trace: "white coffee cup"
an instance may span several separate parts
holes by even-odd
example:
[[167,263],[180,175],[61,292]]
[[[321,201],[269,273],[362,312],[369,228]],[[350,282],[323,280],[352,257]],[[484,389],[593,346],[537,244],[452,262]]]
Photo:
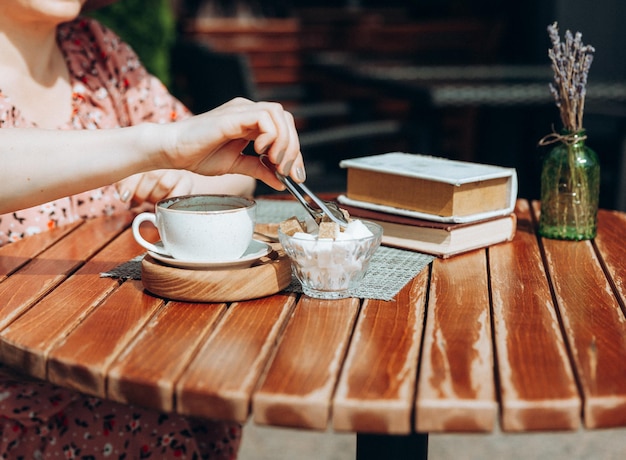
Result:
[[[181,260],[214,262],[235,260],[241,257],[252,242],[256,213],[256,202],[245,197],[229,195],[190,195],[165,199],[155,204],[155,213],[145,212],[136,216],[132,225],[133,234],[137,242],[148,250],[161,255]],[[152,223],[157,229],[161,238],[161,245],[156,245],[145,240],[140,232],[140,225],[146,221]]]

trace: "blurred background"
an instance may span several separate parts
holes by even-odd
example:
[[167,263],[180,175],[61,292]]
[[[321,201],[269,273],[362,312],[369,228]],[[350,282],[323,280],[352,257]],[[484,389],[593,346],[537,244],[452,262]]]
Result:
[[626,210],[626,27],[626,3],[621,0],[529,0],[513,2],[502,0],[122,0],[93,13],[131,44],[150,70],[195,112],[205,111],[235,96],[281,102],[295,114],[309,175],[307,182],[314,191],[341,191],[345,186],[344,175],[338,164],[341,159],[392,151],[406,151],[517,168],[521,197],[538,198],[541,160],[550,147],[536,147],[540,138],[562,125],[549,89],[552,73],[547,52],[550,45],[546,27],[556,21],[561,31],[582,32],[583,42],[597,49],[590,73],[584,122],[588,137],[587,144],[598,153],[602,166],[601,207]]

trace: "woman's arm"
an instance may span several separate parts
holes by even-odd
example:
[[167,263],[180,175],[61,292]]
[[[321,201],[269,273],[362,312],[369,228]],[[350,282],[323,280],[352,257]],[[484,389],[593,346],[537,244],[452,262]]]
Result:
[[154,154],[154,142],[151,138],[150,132],[154,130],[150,124],[135,127],[106,130],[61,131],[57,130],[11,128],[12,129],[0,129],[0,214],[15,211],[113,183],[133,173],[147,171],[153,168],[158,159]]
[[248,142],[253,142],[256,153],[266,153],[284,174],[290,174],[298,183],[305,179],[305,171],[293,118],[278,103],[256,103],[243,99],[235,99],[209,112],[179,122],[160,125],[147,123],[126,128],[70,131],[13,128],[0,130],[0,214],[22,209],[59,198],[117,182],[133,174],[162,169],[184,169],[206,175],[244,174],[258,179],[279,190],[285,188],[255,157],[240,155]]

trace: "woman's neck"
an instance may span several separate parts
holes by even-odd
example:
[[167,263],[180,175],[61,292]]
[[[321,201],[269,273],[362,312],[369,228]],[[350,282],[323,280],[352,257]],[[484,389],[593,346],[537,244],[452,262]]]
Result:
[[58,69],[59,59],[63,60],[56,41],[56,28],[49,26],[43,27],[39,26],[18,28],[0,19],[0,65],[5,69],[12,69],[16,72],[30,76],[30,78],[43,84],[49,83],[50,79],[55,77],[51,73],[54,69]]
[[67,121],[71,113],[71,88],[68,71],[64,56],[57,43],[55,28],[32,27],[17,30],[0,20],[0,88],[27,120],[34,121],[39,127],[56,128]]

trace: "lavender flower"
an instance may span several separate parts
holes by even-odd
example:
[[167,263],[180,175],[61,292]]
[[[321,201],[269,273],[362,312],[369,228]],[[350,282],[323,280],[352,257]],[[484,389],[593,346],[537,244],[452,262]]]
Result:
[[581,32],[577,32],[573,35],[568,29],[565,34],[563,42],[560,38],[557,23],[555,22],[547,28],[552,46],[548,51],[548,55],[552,63],[552,68],[554,72],[554,83],[549,83],[550,91],[554,98],[563,124],[565,129],[573,133],[583,129],[583,115],[588,75],[595,50],[592,46],[583,44]]

